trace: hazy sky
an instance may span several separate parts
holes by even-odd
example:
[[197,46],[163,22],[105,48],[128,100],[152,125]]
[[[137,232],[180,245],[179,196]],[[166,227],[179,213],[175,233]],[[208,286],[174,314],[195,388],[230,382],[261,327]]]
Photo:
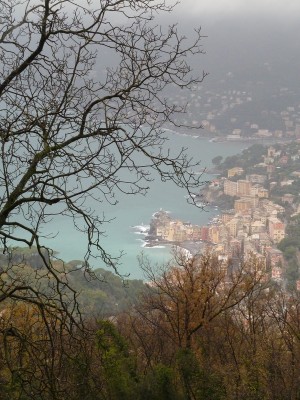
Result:
[[[246,77],[254,71],[257,65],[272,65],[278,75],[299,76],[300,54],[300,0],[180,0],[181,2],[175,9],[173,13],[165,17],[165,23],[172,22],[178,23],[179,31],[190,37],[192,33],[192,28],[201,26],[201,32],[204,36],[202,44],[206,55],[199,60],[199,66],[205,70],[209,71],[213,78],[219,70],[220,74],[235,70],[243,72]],[[166,0],[172,3],[176,0]]]
[[247,15],[252,14],[258,14],[262,13],[272,15],[276,14],[283,16],[289,14],[294,17],[296,12],[300,17],[300,0],[233,0],[181,0],[181,4],[178,8],[182,11],[192,15],[204,13],[204,14],[223,15],[242,14]]

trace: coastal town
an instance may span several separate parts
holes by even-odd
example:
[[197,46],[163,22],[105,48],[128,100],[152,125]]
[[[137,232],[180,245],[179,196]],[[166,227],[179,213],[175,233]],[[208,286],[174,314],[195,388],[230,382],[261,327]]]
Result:
[[[155,213],[151,221],[148,237],[150,245],[156,241],[175,244],[186,248],[195,254],[205,247],[209,247],[220,260],[226,261],[236,258],[246,259],[252,257],[259,261],[263,273],[279,284],[285,286],[291,258],[285,252],[284,243],[288,241],[288,232],[290,227],[300,214],[299,192],[300,188],[300,172],[299,168],[300,150],[300,142],[262,148],[260,156],[256,154],[257,159],[262,158],[257,164],[246,167],[241,167],[241,162],[245,163],[246,155],[242,154],[240,158],[231,158],[218,167],[219,171],[231,163],[231,167],[223,171],[214,179],[209,184],[201,194],[204,202],[208,201],[209,207],[218,207],[219,214],[215,217],[205,226],[200,226],[192,223],[171,218],[170,214],[162,210]],[[292,282],[296,289],[300,291],[300,283],[297,266]],[[248,161],[254,159],[251,148],[243,153],[252,154]],[[297,258],[297,247],[293,255]]]
[[[240,82],[233,79],[233,72],[229,70],[222,80],[211,83],[212,87],[207,89],[207,85],[200,87],[194,87],[192,92],[179,92],[170,93],[170,98],[177,107],[188,103],[188,111],[183,122],[192,127],[202,127],[201,136],[217,141],[247,141],[274,140],[279,141],[289,139],[296,139],[300,137],[300,111],[299,88],[293,82],[287,86],[285,81],[262,82],[254,77],[250,82]],[[175,123],[179,125],[182,121],[175,119]]]

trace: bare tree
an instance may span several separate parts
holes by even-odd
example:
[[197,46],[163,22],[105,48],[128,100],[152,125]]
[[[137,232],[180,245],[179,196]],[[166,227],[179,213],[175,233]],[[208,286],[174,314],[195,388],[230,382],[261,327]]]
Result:
[[[196,30],[194,41],[189,42],[178,34],[176,26],[170,26],[164,30],[155,23],[155,16],[164,11],[169,12],[174,8],[162,0],[0,0],[0,210],[0,236],[3,252],[9,254],[0,271],[0,300],[3,308],[22,302],[41,311],[50,348],[54,348],[52,334],[47,328],[49,315],[56,321],[63,331],[72,334],[72,323],[80,321],[75,292],[68,283],[67,272],[62,265],[53,261],[53,253],[45,248],[43,227],[51,220],[59,222],[62,215],[73,220],[74,228],[86,233],[88,240],[86,262],[91,255],[101,258],[107,265],[116,269],[119,257],[108,255],[101,243],[105,217],[101,211],[101,202],[116,204],[118,192],[130,195],[147,193],[152,170],[164,181],[170,180],[189,191],[201,185],[201,176],[191,174],[192,161],[183,150],[174,155],[164,146],[166,139],[163,128],[166,123],[171,124],[185,111],[185,106],[176,106],[168,100],[168,88],[189,88],[201,82],[205,74],[194,77],[188,64],[188,57],[202,53],[200,30]],[[16,261],[9,248],[17,243],[31,247],[35,246],[43,264],[41,268],[27,270],[26,260]],[[96,212],[90,205],[96,201],[99,205]]]
[[114,268],[117,260],[109,256],[100,243],[105,217],[92,209],[88,200],[92,198],[100,203],[106,201],[115,204],[118,191],[130,195],[147,192],[151,171],[155,169],[163,180],[170,180],[189,190],[200,185],[200,177],[192,174],[190,168],[192,162],[183,151],[173,156],[163,149],[165,139],[162,128],[166,122],[171,123],[174,116],[184,112],[184,106],[178,107],[168,101],[167,87],[189,88],[203,79],[204,75],[193,77],[186,59],[191,55],[201,53],[200,31],[196,31],[195,42],[188,44],[178,33],[175,26],[171,26],[164,32],[153,21],[156,12],[172,10],[164,1],[142,0],[138,1],[124,0],[73,1],[65,0],[16,0],[0,2],[1,23],[0,38],[0,131],[1,153],[0,182],[0,235],[3,246],[7,247],[11,240],[40,248],[42,228],[49,220],[65,215],[73,219],[75,227],[87,233],[88,239],[87,260],[92,252]]
[[[203,398],[198,394],[206,385],[200,386],[205,382],[200,380],[200,363],[206,359],[202,355],[202,346],[205,341],[208,328],[230,311],[234,314],[236,309],[243,306],[249,296],[257,291],[262,291],[265,286],[263,280],[262,265],[254,258],[246,262],[235,263],[220,261],[217,256],[209,251],[191,258],[181,251],[175,251],[174,260],[164,266],[153,267],[147,258],[141,257],[140,262],[149,283],[149,291],[142,294],[141,300],[128,319],[130,338],[134,344],[142,366],[146,369],[160,362],[168,365],[177,364],[179,375],[183,385],[187,399],[194,399]],[[203,352],[210,349],[208,344]]]
[[144,295],[137,309],[139,315],[155,330],[166,336],[173,344],[175,348],[193,348],[194,337],[198,335],[202,328],[227,311],[243,303],[244,299],[257,287],[261,285],[262,276],[259,262],[253,259],[246,263],[242,263],[234,269],[229,262],[218,261],[217,256],[208,252],[188,259],[185,254],[175,252],[174,265],[170,264],[159,268],[153,267],[147,258],[141,260],[141,264],[150,285],[150,291]]

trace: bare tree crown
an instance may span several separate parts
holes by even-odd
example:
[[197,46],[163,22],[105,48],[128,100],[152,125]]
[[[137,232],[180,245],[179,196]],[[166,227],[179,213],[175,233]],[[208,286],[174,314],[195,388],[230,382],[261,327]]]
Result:
[[[53,253],[44,246],[45,225],[53,219],[59,227],[61,215],[71,217],[75,228],[84,231],[88,238],[86,262],[91,254],[116,270],[118,258],[107,254],[101,243],[104,219],[101,204],[105,201],[116,205],[118,192],[130,195],[146,192],[154,171],[163,180],[170,180],[189,191],[199,188],[201,176],[192,174],[193,162],[182,149],[179,154],[166,150],[164,126],[185,112],[185,107],[172,104],[168,98],[169,88],[191,88],[203,79],[204,75],[194,77],[188,63],[188,57],[202,53],[200,31],[195,31],[194,43],[179,35],[175,25],[162,29],[154,19],[160,12],[173,10],[162,0],[0,0],[0,246],[6,254],[0,258],[0,307],[1,315],[0,334],[5,354],[5,364],[13,377],[17,377],[18,399],[25,393],[27,398],[63,398],[61,390],[71,395],[63,372],[70,373],[65,360],[75,361],[73,344],[80,349],[82,337],[88,333],[78,306],[77,294],[72,285],[71,266],[55,259]],[[30,247],[35,245],[38,266],[29,265],[28,257],[17,257],[9,248],[17,243]],[[99,205],[96,212],[90,205],[96,201]],[[85,262],[83,272],[91,272]]]
[[155,14],[172,9],[164,1],[98,0],[13,0],[0,2],[0,137],[1,155],[0,178],[0,237],[4,248],[13,240],[30,246],[34,244],[39,248],[42,225],[62,214],[72,217],[76,226],[86,231],[89,244],[87,258],[93,249],[108,264],[114,266],[114,262],[101,246],[101,226],[103,219],[89,208],[87,201],[90,196],[100,202],[106,201],[116,203],[115,196],[118,191],[128,194],[146,193],[153,169],[165,180],[172,180],[176,184],[189,190],[200,186],[200,177],[190,173],[192,162],[183,151],[173,156],[162,146],[166,140],[163,133],[164,123],[170,124],[174,116],[184,112],[184,108],[170,103],[167,94],[168,87],[188,88],[202,81],[204,74],[194,77],[188,63],[188,57],[202,52],[200,30],[195,32],[196,37],[192,43],[179,35],[175,25],[163,29],[155,24]]

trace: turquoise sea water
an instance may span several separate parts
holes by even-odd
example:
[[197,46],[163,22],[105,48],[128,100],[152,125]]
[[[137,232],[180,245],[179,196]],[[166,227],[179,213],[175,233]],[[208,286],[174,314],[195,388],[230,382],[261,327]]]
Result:
[[[138,195],[132,196],[124,195],[118,199],[119,203],[115,206],[104,204],[97,205],[96,211],[100,214],[105,213],[106,218],[114,220],[104,227],[107,236],[103,238],[103,247],[113,255],[118,255],[121,250],[125,253],[122,259],[122,264],[118,267],[121,274],[130,274],[130,278],[142,279],[143,275],[138,264],[137,257],[142,251],[150,258],[153,263],[167,261],[170,257],[170,248],[143,248],[143,235],[135,233],[132,227],[142,225],[148,225],[153,213],[161,208],[170,211],[173,217],[201,225],[206,224],[217,211],[208,207],[204,211],[187,203],[185,191],[170,183],[163,183],[158,179],[151,183],[147,196]],[[186,146],[189,155],[201,161],[201,168],[210,167],[212,158],[218,155],[226,156],[236,154],[246,147],[246,143],[236,142],[212,142],[206,139],[169,133],[169,140],[168,147],[175,150]],[[59,252],[59,256],[66,261],[84,258],[86,247],[86,241],[83,234],[75,230],[71,222],[65,217],[61,217],[59,224],[49,223],[48,230],[57,234],[54,238],[47,240],[46,244]],[[99,260],[91,261],[91,265],[95,267],[105,267]],[[203,175],[203,180],[209,180],[214,177],[207,175]]]

